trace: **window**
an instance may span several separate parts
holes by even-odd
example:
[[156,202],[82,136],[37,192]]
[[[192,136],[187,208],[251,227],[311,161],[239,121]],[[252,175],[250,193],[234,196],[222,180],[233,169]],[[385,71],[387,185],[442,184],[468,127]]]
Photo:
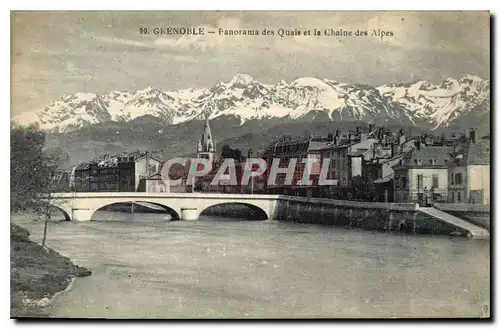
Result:
[[433,174],[432,177],[432,187],[435,188],[439,187],[438,175],[437,174]]
[[457,202],[461,202],[461,193],[459,192],[457,192]]
[[330,168],[330,170],[328,172],[327,178],[330,179],[336,179],[337,175],[336,176],[336,172],[334,168]]
[[430,165],[433,165],[434,164],[434,160],[432,159],[429,160]]
[[453,192],[451,193],[452,199],[453,204],[455,201],[455,192]]
[[417,189],[419,190],[423,188],[423,175],[419,174],[418,176],[417,174]]
[[455,176],[454,183],[455,184],[462,184],[462,177],[461,173],[457,173],[453,176]]

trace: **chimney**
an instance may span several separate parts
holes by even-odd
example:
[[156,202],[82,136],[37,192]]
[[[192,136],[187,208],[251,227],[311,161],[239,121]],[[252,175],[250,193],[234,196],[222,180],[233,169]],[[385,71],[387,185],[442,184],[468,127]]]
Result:
[[247,158],[249,159],[253,157],[253,150],[250,148],[247,153]]
[[469,139],[470,143],[475,144],[476,142],[476,133],[475,128],[474,130],[473,128],[469,130]]
[[399,143],[401,146],[404,142],[405,144],[406,138],[407,137],[405,137],[403,129],[400,129],[399,132]]
[[337,129],[336,132],[335,136],[338,137],[340,136],[340,129]]
[[369,124],[369,133],[371,133],[373,131],[374,127],[374,125],[373,124]]
[[393,142],[392,144],[391,142],[391,157],[394,157],[398,155],[399,151],[399,145]]

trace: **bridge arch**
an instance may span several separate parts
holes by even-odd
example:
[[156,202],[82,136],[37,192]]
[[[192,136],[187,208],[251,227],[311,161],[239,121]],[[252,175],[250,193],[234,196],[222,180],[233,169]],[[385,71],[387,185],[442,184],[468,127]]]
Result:
[[199,213],[198,217],[207,215],[218,216],[226,216],[230,217],[233,216],[239,218],[245,218],[249,220],[266,220],[270,218],[269,212],[262,207],[248,202],[242,201],[222,201],[212,204],[208,205],[199,209]]
[[177,211],[171,207],[164,204],[163,203],[153,202],[149,200],[139,200],[133,199],[135,200],[111,200],[108,202],[103,203],[99,205],[94,209],[92,210],[89,218],[91,220],[97,211],[101,211],[107,207],[114,205],[126,204],[130,204],[130,205],[139,203],[148,204],[154,205],[163,208],[164,211],[171,216],[171,220],[180,220],[180,216],[178,211]]
[[[59,212],[63,215],[65,219],[63,220],[67,221],[71,221],[71,217],[68,211],[61,207],[54,205],[51,204],[50,207],[49,211],[55,210]],[[51,214],[51,218],[53,215],[54,214]]]

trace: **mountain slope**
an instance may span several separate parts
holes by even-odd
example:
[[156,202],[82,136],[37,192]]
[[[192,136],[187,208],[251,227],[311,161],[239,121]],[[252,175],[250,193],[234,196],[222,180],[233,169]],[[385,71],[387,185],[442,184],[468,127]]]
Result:
[[333,121],[361,121],[379,124],[397,123],[407,125],[423,126],[431,128],[446,127],[460,120],[464,116],[477,118],[472,121],[480,121],[489,114],[490,81],[473,76],[467,76],[458,80],[448,78],[439,86],[426,81],[419,81],[408,84],[389,84],[377,87],[341,83],[333,80],[304,77],[289,83],[282,81],[275,85],[263,84],[247,75],[239,74],[228,82],[220,82],[210,89],[189,89],[165,92],[151,87],[133,92],[114,91],[106,95],[86,94],[82,93],[66,96],[46,106],[36,113],[24,113],[12,119],[21,124],[37,122],[43,130],[62,133],[109,121],[128,122],[143,116],[151,116],[166,124],[177,124],[202,119],[208,116],[212,119],[223,116],[236,117],[241,124],[249,120],[280,119],[295,120],[318,117]]
[[[86,128],[61,134],[48,134],[46,146],[47,150],[55,149],[68,155],[68,161],[64,165],[66,170],[79,163],[107,154],[114,154],[124,152],[133,152],[137,150],[148,150],[164,160],[180,156],[196,156],[198,142],[203,132],[203,121],[193,120],[174,125],[166,125],[151,116],[143,116],[127,122],[106,122],[92,125]],[[330,122],[325,114],[314,118],[288,119],[248,120],[241,124],[239,119],[232,116],[219,116],[210,122],[218,154],[225,143],[234,148],[239,148],[246,155],[249,148],[253,148],[254,154],[260,154],[269,143],[283,135],[289,135],[304,136],[308,135],[325,136],[329,133],[333,133],[338,129],[344,131],[353,130],[358,126],[368,127],[366,123],[357,121],[347,122]],[[405,127],[396,125],[392,126],[386,124],[387,128],[395,131]],[[411,128],[412,135],[423,133],[419,128]]]

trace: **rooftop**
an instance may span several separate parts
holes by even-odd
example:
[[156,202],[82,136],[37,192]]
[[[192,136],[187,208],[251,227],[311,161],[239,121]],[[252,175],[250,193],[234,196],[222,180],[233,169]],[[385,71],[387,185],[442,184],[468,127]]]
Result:
[[370,150],[368,149],[364,149],[364,148],[362,149],[358,149],[354,151],[349,153],[349,156],[356,157],[362,156],[368,151]]
[[447,167],[449,161],[451,161],[451,156],[453,153],[453,146],[430,146],[426,147],[422,146],[419,151],[417,147],[410,151],[402,158],[401,167],[418,168],[443,168]]

